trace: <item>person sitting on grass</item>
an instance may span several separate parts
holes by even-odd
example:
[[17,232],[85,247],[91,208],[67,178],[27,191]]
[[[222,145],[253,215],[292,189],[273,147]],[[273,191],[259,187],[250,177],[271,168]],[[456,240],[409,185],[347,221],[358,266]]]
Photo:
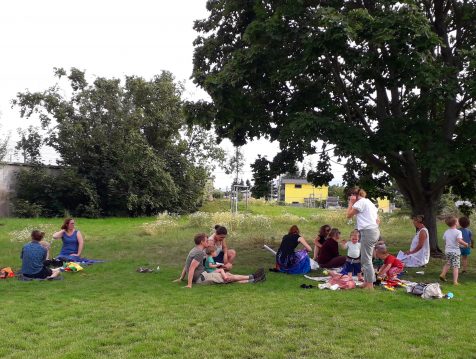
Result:
[[318,259],[318,263],[321,268],[340,268],[345,264],[346,260],[346,256],[340,256],[339,253],[338,243],[340,239],[340,231],[336,228],[332,228],[329,234],[327,239],[323,245],[319,252]]
[[376,254],[379,259],[383,260],[383,264],[377,274],[377,278],[380,279],[386,278],[388,280],[395,280],[399,274],[403,271],[404,264],[394,256],[388,253],[387,249],[381,246],[376,248]]
[[358,276],[358,281],[363,281],[363,278],[361,270],[360,257],[360,250],[361,246],[359,240],[359,231],[355,229],[351,232],[349,241],[341,240],[341,246],[343,249],[347,249],[347,256],[346,261],[343,268],[340,273],[343,274],[349,274],[353,276]]
[[326,240],[331,228],[328,224],[321,226],[319,232],[318,236],[314,239],[314,246],[313,261],[317,261],[318,254],[320,249]]
[[63,245],[60,253],[58,256],[59,259],[70,261],[79,261],[84,247],[84,241],[81,232],[75,228],[75,222],[73,218],[66,218],[62,226],[60,231],[53,234],[53,239],[62,239]]
[[470,224],[470,221],[468,217],[461,217],[459,220],[459,224],[461,228],[459,230],[461,231],[463,239],[468,245],[467,247],[461,248],[460,247],[462,257],[463,267],[462,273],[466,273],[468,264],[468,256],[470,255],[471,251],[470,247],[474,249],[474,242],[472,238],[472,233],[470,229],[468,228]]
[[213,260],[224,264],[223,269],[227,271],[231,271],[236,255],[236,250],[228,248],[226,240],[227,235],[227,231],[226,227],[219,225],[215,225],[215,230],[213,234],[208,238],[208,246],[216,246],[216,255]]
[[[282,241],[276,255],[276,269],[282,272],[290,274],[307,274],[311,269],[310,259],[308,254],[312,249],[305,239],[300,235],[299,228],[295,225],[293,225],[285,236],[283,236]],[[295,251],[295,249],[299,243],[303,245],[305,249]]]
[[429,233],[423,222],[425,217],[422,215],[412,215],[412,222],[416,229],[416,233],[412,240],[411,245],[409,250],[405,252],[400,251],[397,255],[397,258],[404,263],[406,267],[419,267],[424,266],[429,263],[430,256]]
[[236,275],[231,273],[227,273],[228,278],[226,282],[221,274],[216,272],[217,271],[209,273],[205,270],[204,262],[205,258],[205,249],[208,245],[208,239],[206,233],[200,233],[194,236],[195,247],[190,251],[185,261],[185,265],[179,278],[173,282],[180,282],[186,278],[187,282],[186,288],[192,288],[192,284],[219,284],[236,282],[243,283],[257,283],[265,280],[266,276],[263,268],[258,269],[253,275]]
[[31,242],[23,246],[21,254],[22,264],[21,270],[24,277],[39,279],[51,279],[60,275],[60,268],[51,269],[45,266],[44,262],[47,258],[47,250],[40,243],[44,237],[45,233],[34,229],[31,234]]
[[468,245],[463,239],[462,233],[457,229],[458,221],[456,217],[450,216],[444,221],[450,228],[445,231],[443,238],[445,241],[445,250],[446,262],[443,267],[441,273],[439,277],[441,281],[446,281],[446,275],[449,269],[449,268],[453,268],[453,284],[458,286],[458,278],[459,272],[461,251],[459,246],[468,247]]
[[215,273],[220,273],[222,277],[225,281],[226,283],[228,280],[228,276],[226,272],[221,268],[220,267],[224,264],[220,263],[216,263],[214,259],[215,256],[216,258],[216,248],[213,246],[208,246],[205,251],[207,256],[205,263],[205,269],[208,273],[217,272]]

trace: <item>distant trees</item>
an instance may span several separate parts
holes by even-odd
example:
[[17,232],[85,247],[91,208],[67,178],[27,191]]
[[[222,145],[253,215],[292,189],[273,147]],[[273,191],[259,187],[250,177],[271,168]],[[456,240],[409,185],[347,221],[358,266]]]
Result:
[[[22,117],[38,116],[43,130],[47,133],[44,143],[56,149],[61,157],[59,163],[67,169],[57,180],[72,189],[84,188],[83,195],[68,199],[68,190],[61,194],[62,204],[52,206],[54,194],[62,191],[56,180],[47,190],[53,197],[37,198],[34,193],[42,187],[29,191],[20,189],[19,198],[31,199],[48,208],[49,214],[56,214],[63,209],[80,214],[89,208],[91,213],[106,215],[149,215],[166,210],[177,213],[193,211],[200,205],[204,188],[211,166],[223,158],[223,152],[217,148],[214,138],[201,127],[185,125],[181,96],[183,85],[175,82],[171,73],[165,71],[149,80],[133,76],[127,76],[124,81],[99,77],[89,84],[83,71],[74,68],[67,72],[63,69],[55,69],[56,79],[66,78],[70,88],[67,96],[58,84],[42,92],[20,92],[12,104],[19,108]],[[17,147],[23,152],[26,159],[35,162],[38,157],[37,146],[40,140],[31,128],[22,133],[22,138]],[[23,183],[31,175],[23,174]]]

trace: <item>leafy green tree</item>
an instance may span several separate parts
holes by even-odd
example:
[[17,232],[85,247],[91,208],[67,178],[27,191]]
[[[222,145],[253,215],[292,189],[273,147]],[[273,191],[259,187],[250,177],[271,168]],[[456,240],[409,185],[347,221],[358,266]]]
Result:
[[[360,172],[366,174],[366,180],[377,180],[379,188],[393,179],[415,212],[423,214],[430,233],[431,249],[437,252],[436,217],[437,205],[446,188],[450,186],[474,200],[476,171],[476,123],[475,118],[476,78],[476,5],[474,1],[442,1],[341,0],[329,1],[222,0],[208,2],[209,17],[196,22],[194,27],[199,34],[195,42],[193,79],[211,95],[212,103],[198,102],[190,113],[190,120],[214,125],[219,136],[230,137],[236,145],[242,145],[249,139],[263,136],[280,142],[281,152],[273,161],[282,172],[305,155],[318,152],[317,138],[325,144],[335,144],[335,156],[347,159],[348,180]],[[316,178],[315,184],[322,184],[322,178]]]
[[227,163],[225,166],[225,173],[229,175],[234,175],[233,185],[234,184],[240,184],[239,180],[240,174],[242,174],[243,169],[244,165],[244,156],[241,150],[240,151],[240,147],[236,146],[233,154],[229,156]]
[[20,139],[17,143],[15,149],[21,152],[23,159],[24,163],[35,164],[41,162],[41,156],[40,151],[43,144],[43,138],[38,129],[30,125],[26,130],[24,129],[18,129],[18,134],[20,135]]
[[8,151],[9,136],[7,135],[1,137],[0,140],[0,162],[4,161]]
[[270,196],[270,191],[272,184],[272,179],[270,167],[270,161],[268,161],[266,157],[261,157],[259,154],[258,157],[253,164],[251,164],[253,180],[255,184],[251,188],[251,193],[254,198],[264,198],[268,200]]
[[201,204],[204,184],[208,176],[204,164],[205,158],[195,152],[202,146],[213,147],[199,142],[206,137],[202,134],[191,140],[181,134],[188,131],[183,117],[182,85],[175,82],[171,73],[164,72],[147,81],[140,77],[128,76],[123,83],[118,79],[97,78],[90,84],[86,79],[85,73],[74,68],[68,73],[62,69],[54,70],[59,80],[66,76],[71,89],[71,96],[65,97],[58,84],[42,92],[20,92],[12,104],[18,106],[23,117],[38,115],[43,129],[48,133],[47,144],[57,150],[61,157],[60,164],[73,169],[79,176],[92,185],[97,194],[99,207],[104,215],[150,215],[161,211],[182,212],[192,211]]

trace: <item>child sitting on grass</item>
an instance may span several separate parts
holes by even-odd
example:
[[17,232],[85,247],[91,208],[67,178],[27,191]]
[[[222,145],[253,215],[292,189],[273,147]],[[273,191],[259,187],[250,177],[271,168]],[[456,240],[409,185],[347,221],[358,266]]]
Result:
[[472,238],[472,233],[470,229],[468,228],[470,224],[470,221],[468,217],[461,217],[459,220],[459,224],[461,228],[458,229],[461,231],[463,240],[468,244],[468,246],[460,249],[461,251],[462,260],[463,264],[463,268],[462,273],[464,273],[467,271],[468,259],[469,254],[470,255],[471,251],[470,247],[474,249],[474,242]]
[[205,261],[205,271],[209,273],[215,272],[220,274],[226,283],[227,280],[228,282],[228,276],[224,269],[220,268],[221,264],[217,264],[214,259],[217,255],[216,251],[217,253],[216,247],[212,246],[208,246],[205,251],[207,255],[207,257]]
[[403,270],[404,264],[394,256],[388,253],[387,248],[380,246],[376,248],[376,255],[379,259],[383,260],[383,264],[377,274],[377,278],[382,279],[386,277],[387,280],[393,280],[397,279],[398,274],[400,274]]
[[347,256],[346,261],[343,268],[340,273],[343,274],[349,274],[354,276],[358,276],[358,281],[363,281],[363,277],[361,271],[360,255],[361,245],[359,241],[360,234],[358,230],[355,229],[351,232],[349,241],[341,240],[341,246],[343,249],[347,249]]
[[468,244],[463,240],[463,236],[461,232],[457,229],[458,221],[456,217],[451,216],[446,219],[445,222],[450,228],[446,230],[443,236],[445,243],[445,250],[446,262],[439,277],[441,281],[446,281],[446,275],[450,267],[453,268],[453,284],[458,286],[458,276],[459,272],[460,262],[461,253],[460,246],[467,248]]

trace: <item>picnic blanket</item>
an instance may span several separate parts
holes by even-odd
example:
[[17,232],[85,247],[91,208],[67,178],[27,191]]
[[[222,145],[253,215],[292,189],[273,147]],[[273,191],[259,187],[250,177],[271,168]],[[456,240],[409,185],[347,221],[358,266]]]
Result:
[[63,280],[64,278],[63,276],[59,276],[52,278],[43,278],[45,279],[37,278],[32,278],[24,276],[23,275],[22,273],[17,273],[17,278],[19,281],[23,281],[27,282],[32,281],[44,281],[59,280]]
[[102,263],[106,261],[102,260],[97,260],[79,257],[77,256],[66,256],[62,255],[64,256],[59,256],[56,258],[65,262],[74,262],[79,263],[82,265],[90,265],[96,263]]

